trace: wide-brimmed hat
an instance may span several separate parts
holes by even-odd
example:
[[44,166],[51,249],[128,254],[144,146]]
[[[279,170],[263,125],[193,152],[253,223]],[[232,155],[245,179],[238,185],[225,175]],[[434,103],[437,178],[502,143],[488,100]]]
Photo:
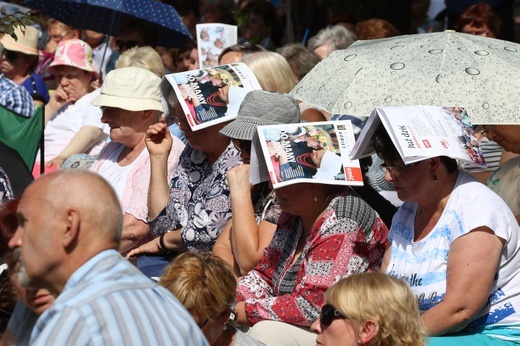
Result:
[[289,95],[281,93],[260,90],[256,90],[248,93],[241,104],[238,113],[237,118],[232,122],[220,130],[220,134],[232,138],[242,140],[252,140],[256,130],[257,126],[264,125],[289,124],[301,122],[300,110],[297,101]]
[[52,73],[55,66],[71,66],[86,71],[95,73],[95,79],[98,79],[98,70],[93,63],[92,49],[87,43],[79,39],[71,39],[69,40],[64,40],[59,43],[56,50],[54,59],[48,68],[48,71]]
[[115,107],[131,111],[154,110],[163,112],[160,95],[160,86],[161,80],[158,76],[146,69],[137,67],[128,67],[116,69],[108,73],[101,88],[101,92],[92,102],[93,106]]
[[17,37],[16,41],[10,34],[4,34],[1,39],[2,44],[6,50],[14,51],[29,55],[40,55],[38,48],[39,31],[35,28],[30,26],[26,26],[25,28],[18,26],[13,30]]

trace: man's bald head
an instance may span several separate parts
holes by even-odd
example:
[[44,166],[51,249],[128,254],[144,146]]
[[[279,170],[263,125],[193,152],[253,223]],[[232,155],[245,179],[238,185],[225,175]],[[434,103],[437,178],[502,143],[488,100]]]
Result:
[[61,170],[50,174],[47,174],[36,180],[29,188],[35,188],[42,191],[42,196],[51,203],[57,213],[68,208],[74,208],[81,212],[81,221],[92,226],[92,230],[100,236],[103,234],[109,239],[119,242],[122,226],[122,216],[121,207],[117,197],[113,189],[104,178],[97,174],[83,170]]

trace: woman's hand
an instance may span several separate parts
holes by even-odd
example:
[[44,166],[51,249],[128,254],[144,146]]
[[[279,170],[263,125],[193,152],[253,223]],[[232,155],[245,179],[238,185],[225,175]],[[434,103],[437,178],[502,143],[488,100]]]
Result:
[[227,179],[231,194],[239,196],[249,196],[250,192],[252,186],[249,180],[250,164],[243,164],[230,169],[227,173]]
[[46,161],[46,166],[48,167],[52,166],[56,166],[56,169],[60,169],[63,164],[63,163],[66,159],[66,157],[58,156],[53,159],[47,162]]
[[146,133],[145,143],[150,154],[150,157],[159,157],[163,158],[168,156],[172,147],[173,139],[169,130],[167,126],[164,122],[164,120],[160,120],[162,121],[155,124],[150,125]]
[[134,257],[145,254],[157,254],[162,253],[165,251],[160,248],[159,241],[159,237],[158,237],[145,244],[141,245],[141,246],[130,251],[128,253],[126,256],[126,259],[129,259],[130,257]]

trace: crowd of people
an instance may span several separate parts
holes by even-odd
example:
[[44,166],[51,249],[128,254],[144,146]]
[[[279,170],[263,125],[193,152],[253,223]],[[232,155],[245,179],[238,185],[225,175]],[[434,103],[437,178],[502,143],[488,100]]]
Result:
[[[305,134],[305,122],[336,120],[338,116],[288,94],[311,69],[335,50],[345,49],[358,40],[371,40],[406,34],[400,24],[379,18],[358,18],[352,13],[336,16],[299,43],[289,42],[281,18],[289,14],[274,0],[205,0],[201,8],[198,1],[162,0],[176,9],[193,38],[198,23],[224,23],[238,26],[239,41],[218,55],[219,65],[243,62],[253,73],[262,89],[248,92],[239,105],[236,118],[194,131],[174,90],[164,88],[165,74],[199,69],[196,40],[178,48],[157,46],[158,32],[145,21],[132,20],[121,25],[115,38],[49,18],[43,32],[31,26],[15,28],[15,35],[4,34],[0,40],[0,106],[23,119],[32,117],[38,107],[44,107],[43,162],[27,168],[35,180],[15,193],[11,186],[23,182],[0,162],[0,345],[94,344],[249,345],[520,345],[520,238],[520,125],[479,124],[474,129],[489,167],[479,170],[442,155],[406,165],[383,126],[372,135],[376,155],[361,160],[364,186],[321,184],[318,180],[275,188],[267,182],[251,185],[250,174],[258,163],[253,145],[258,125],[300,124],[292,152],[302,145],[313,165],[307,177],[315,176],[325,154],[334,156],[331,136],[321,133],[319,141]],[[462,11],[454,26],[460,32],[496,38],[506,30],[501,14],[488,3],[477,3]],[[348,115],[357,134],[362,128],[367,115]],[[278,149],[276,156],[282,176],[292,168]]]

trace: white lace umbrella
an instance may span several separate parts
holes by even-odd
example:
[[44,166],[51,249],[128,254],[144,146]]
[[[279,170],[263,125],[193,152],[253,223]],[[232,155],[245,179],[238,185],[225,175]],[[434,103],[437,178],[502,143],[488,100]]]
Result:
[[438,33],[407,35],[385,39],[356,42],[347,49],[334,52],[315,67],[299,82],[291,92],[292,96],[335,114],[347,114],[357,116],[369,116],[374,107],[414,105],[430,105],[466,107],[474,124],[520,124],[520,45],[512,42],[447,31]]

